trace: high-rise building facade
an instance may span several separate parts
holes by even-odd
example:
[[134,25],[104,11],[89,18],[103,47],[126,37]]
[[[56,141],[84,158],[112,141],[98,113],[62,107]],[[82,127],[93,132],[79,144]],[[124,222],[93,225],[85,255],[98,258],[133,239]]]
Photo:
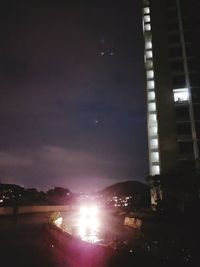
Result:
[[146,73],[147,108],[149,156],[150,175],[157,175],[168,172],[178,166],[189,164],[195,166],[199,163],[200,145],[200,0],[143,0],[143,27],[145,44],[144,49],[144,57]]

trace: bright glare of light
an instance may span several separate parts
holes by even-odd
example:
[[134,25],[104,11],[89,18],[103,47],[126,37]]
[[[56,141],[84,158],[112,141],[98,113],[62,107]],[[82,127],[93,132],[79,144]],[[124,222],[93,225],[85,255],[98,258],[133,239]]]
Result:
[[98,227],[98,220],[97,215],[98,211],[97,207],[93,206],[91,207],[81,207],[80,212],[79,224],[82,228],[82,226],[93,229],[94,228]]
[[55,226],[61,227],[61,226],[63,222],[63,218],[61,217],[58,218],[53,222],[57,225]]
[[98,234],[100,224],[99,226],[99,224],[98,211],[97,207],[93,206],[89,207],[81,207],[80,211],[80,215],[78,221],[79,235],[81,238],[83,240],[91,242],[97,242],[98,240],[97,236]]
[[97,216],[98,210],[96,206],[92,206],[90,207],[81,207],[80,212],[81,217],[84,218],[92,218]]

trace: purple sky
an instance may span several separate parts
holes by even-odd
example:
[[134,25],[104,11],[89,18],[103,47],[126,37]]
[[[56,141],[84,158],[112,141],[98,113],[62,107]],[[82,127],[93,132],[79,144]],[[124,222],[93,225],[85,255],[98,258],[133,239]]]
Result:
[[47,189],[54,186],[68,187],[72,190],[95,190],[119,181],[132,180],[144,181],[147,175],[147,153],[143,56],[143,44],[140,0],[108,1],[52,1],[30,1],[5,1],[0,8],[0,30],[1,34],[0,51],[0,127],[1,131],[0,146],[0,182],[21,184],[26,187],[36,187],[42,189]]

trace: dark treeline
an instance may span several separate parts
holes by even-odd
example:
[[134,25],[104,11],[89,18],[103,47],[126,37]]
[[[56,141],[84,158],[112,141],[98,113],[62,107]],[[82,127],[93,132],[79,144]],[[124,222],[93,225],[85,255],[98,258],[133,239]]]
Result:
[[37,189],[33,188],[26,189],[18,185],[12,184],[1,184],[0,182],[0,206],[10,206],[17,203],[19,205],[35,205],[33,204],[42,205],[57,205],[70,204],[70,202],[74,199],[75,195],[69,189],[60,187],[55,187],[45,192],[43,191],[38,191]]

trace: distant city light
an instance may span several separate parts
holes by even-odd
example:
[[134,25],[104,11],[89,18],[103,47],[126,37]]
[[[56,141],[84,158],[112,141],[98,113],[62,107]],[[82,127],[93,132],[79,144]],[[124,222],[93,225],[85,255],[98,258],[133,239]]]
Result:
[[130,201],[132,198],[132,196],[120,196],[122,197],[113,196],[112,198],[112,202],[114,202],[114,207],[126,207],[130,205]]

